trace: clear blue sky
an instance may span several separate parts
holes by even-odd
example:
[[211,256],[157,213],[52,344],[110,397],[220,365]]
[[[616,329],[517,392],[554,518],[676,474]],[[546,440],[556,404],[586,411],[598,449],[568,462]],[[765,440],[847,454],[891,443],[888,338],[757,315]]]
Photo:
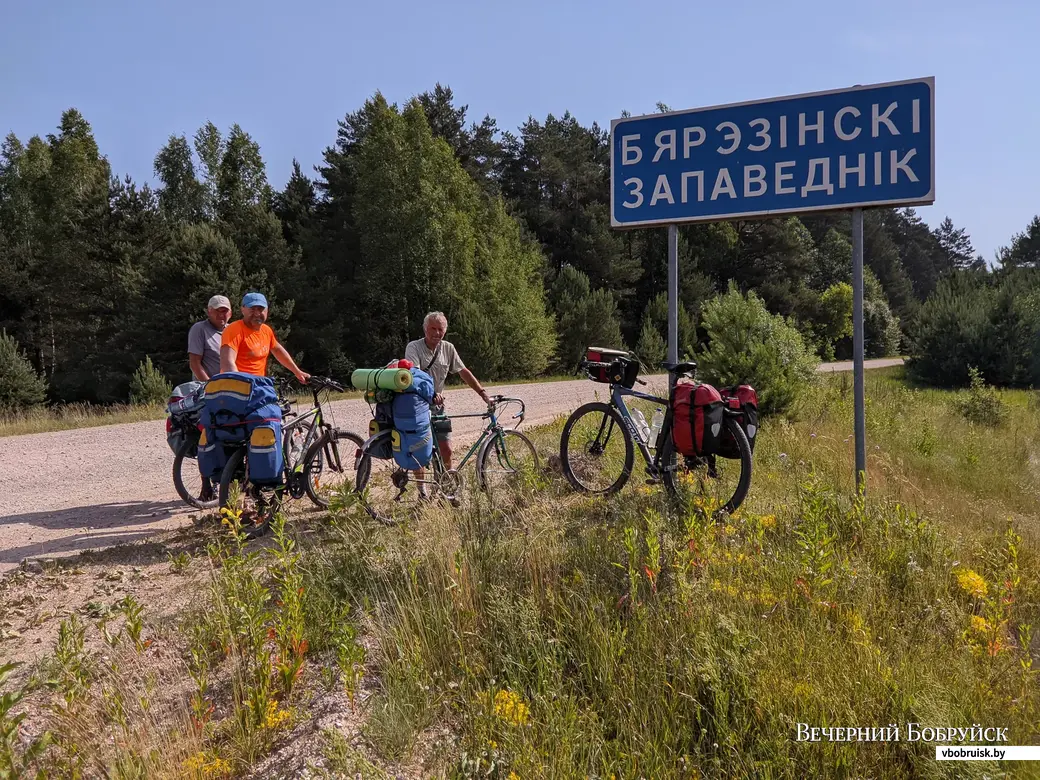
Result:
[[1040,3],[954,0],[873,0],[869,2],[710,2],[663,0],[654,3],[528,0],[524,3],[313,0],[179,0],[170,3],[139,0],[14,0],[5,7],[0,28],[0,135],[13,130],[21,139],[54,131],[63,110],[75,106],[86,116],[115,172],[152,182],[152,160],[170,134],[191,134],[208,119],[224,130],[236,121],[260,143],[272,185],[283,186],[295,156],[308,172],[335,137],[336,121],[378,90],[398,104],[439,82],[451,87],[474,121],[489,112],[503,128],[515,130],[525,119],[570,110],[582,123],[606,125],[625,108],[635,114],[651,112],[658,100],[678,109],[931,75],[936,77],[936,204],[918,211],[934,227],[947,215],[967,231],[987,260],[1040,210],[1040,160],[1037,155]]

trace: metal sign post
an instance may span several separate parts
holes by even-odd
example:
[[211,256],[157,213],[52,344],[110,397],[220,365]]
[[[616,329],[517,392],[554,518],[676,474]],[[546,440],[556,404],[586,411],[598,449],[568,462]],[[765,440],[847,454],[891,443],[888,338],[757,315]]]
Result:
[[865,409],[864,366],[864,324],[863,211],[860,207],[852,210],[853,284],[853,357],[854,379],[854,415],[856,483],[857,493],[865,492],[866,472]]
[[853,210],[856,479],[858,490],[864,486],[866,461],[863,377],[863,271],[862,208],[872,206],[905,206],[929,204],[935,201],[934,130],[934,78],[930,77],[689,110],[615,119],[611,124],[611,225],[620,229],[664,225],[669,227],[668,359],[678,360],[677,226],[682,224],[822,211]]
[[[668,227],[668,330],[667,361],[677,363],[679,359],[678,349],[678,229],[674,224]],[[670,373],[670,385],[674,384],[675,375]]]

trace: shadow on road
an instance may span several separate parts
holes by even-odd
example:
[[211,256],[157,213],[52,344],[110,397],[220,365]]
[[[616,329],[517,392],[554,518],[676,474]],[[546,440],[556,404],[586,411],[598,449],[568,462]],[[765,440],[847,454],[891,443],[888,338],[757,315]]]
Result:
[[58,555],[97,547],[123,544],[146,538],[157,530],[154,525],[162,521],[194,511],[183,502],[178,501],[145,501],[105,504],[50,511],[35,512],[0,517],[0,525],[24,524],[52,531],[76,530],[81,532],[49,539],[32,540],[32,532],[26,533],[26,539],[31,543],[16,547],[0,550],[0,563],[15,564],[27,557]]
[[152,523],[165,518],[197,511],[180,500],[163,501],[135,501],[74,507],[65,509],[0,516],[0,526],[21,523],[52,530],[63,530],[81,528],[102,529]]

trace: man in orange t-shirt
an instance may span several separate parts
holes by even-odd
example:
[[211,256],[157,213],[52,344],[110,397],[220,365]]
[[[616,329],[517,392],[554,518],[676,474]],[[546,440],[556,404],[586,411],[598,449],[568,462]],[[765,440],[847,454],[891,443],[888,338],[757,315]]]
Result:
[[265,377],[268,356],[273,355],[278,362],[293,373],[302,384],[306,384],[310,375],[302,371],[285,348],[278,342],[272,329],[266,324],[268,304],[264,294],[253,292],[245,295],[242,301],[242,319],[229,324],[222,333],[221,346],[221,372],[240,372]]

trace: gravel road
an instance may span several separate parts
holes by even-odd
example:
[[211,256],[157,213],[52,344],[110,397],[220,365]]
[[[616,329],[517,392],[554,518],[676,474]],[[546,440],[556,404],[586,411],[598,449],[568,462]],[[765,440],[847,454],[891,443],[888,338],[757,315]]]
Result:
[[[52,557],[139,540],[159,530],[186,524],[191,510],[174,492],[171,474],[173,456],[166,442],[164,421],[151,421],[0,438],[0,575],[17,566],[25,557]],[[528,413],[523,428],[548,423],[559,415],[567,415],[581,404],[606,395],[605,386],[585,380],[498,386],[490,392],[524,399]],[[366,436],[370,415],[368,406],[359,399],[335,402],[332,406],[335,423]],[[446,392],[449,413],[479,412],[482,403],[470,389],[464,388]],[[482,425],[479,418],[454,420],[454,440],[460,444],[473,443]],[[650,391],[665,392],[664,377],[650,377]],[[851,370],[850,363],[822,365],[820,371]],[[867,361],[868,369],[902,363],[896,360]]]

